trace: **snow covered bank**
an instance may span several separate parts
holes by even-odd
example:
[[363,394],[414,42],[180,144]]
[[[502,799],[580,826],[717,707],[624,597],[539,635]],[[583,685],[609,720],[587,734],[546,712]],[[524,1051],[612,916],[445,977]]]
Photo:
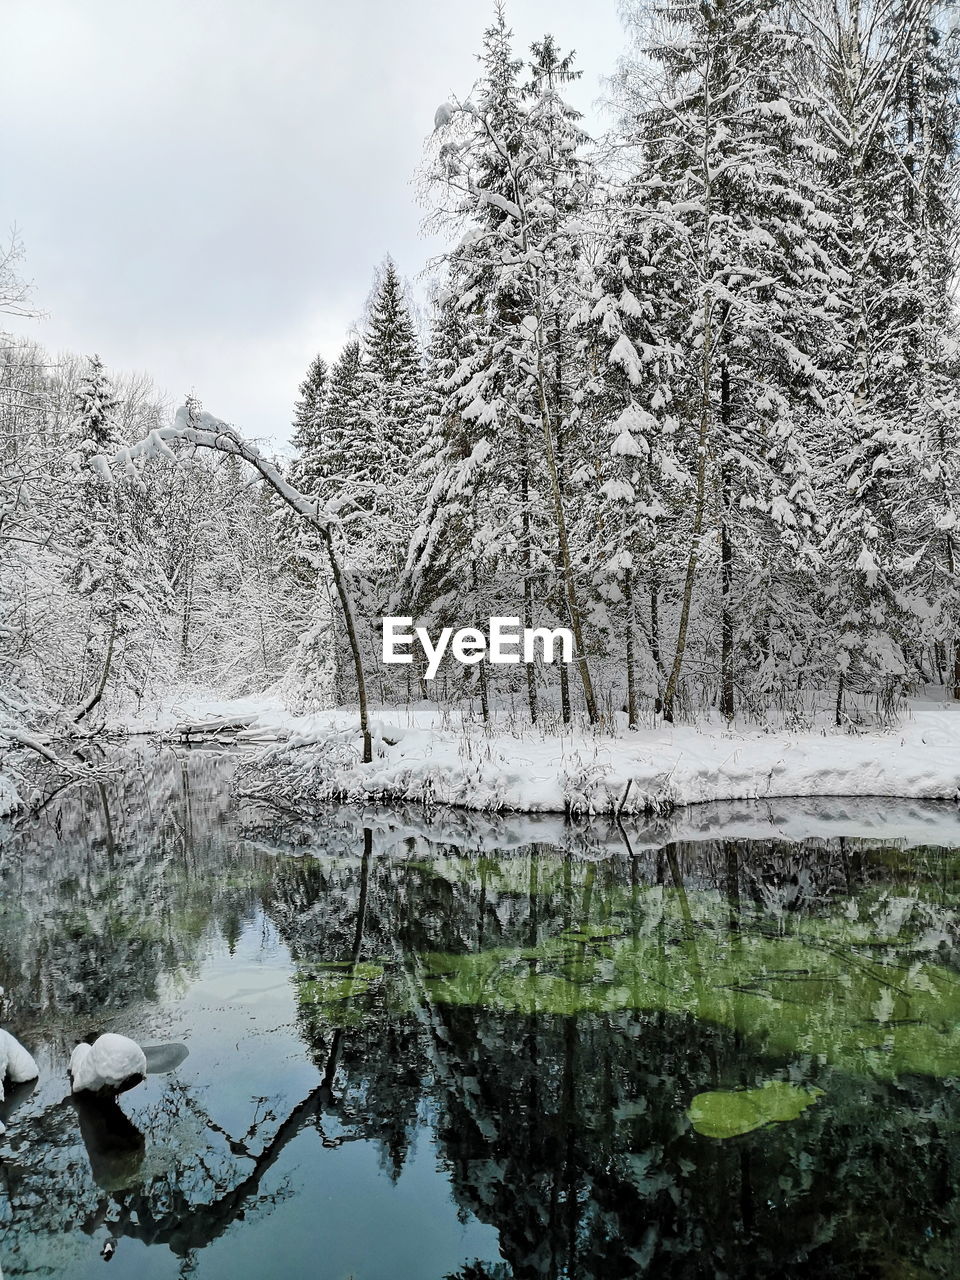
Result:
[[451,805],[483,811],[638,813],[709,801],[815,796],[956,799],[960,782],[960,704],[924,700],[911,701],[897,730],[856,734],[832,731],[797,733],[678,725],[610,735],[578,730],[562,735],[482,726],[425,704],[375,713],[376,757],[372,764],[360,764],[355,712],[348,707],[298,719],[287,714],[276,698],[217,700],[199,695],[182,695],[129,727],[140,732],[171,732],[177,724],[229,718],[247,724],[238,740],[252,744],[277,743],[247,774],[246,783],[282,797],[359,802],[384,801]]
[[793,799],[723,801],[681,807],[666,815],[603,815],[571,822],[565,815],[545,813],[487,812],[443,806],[361,804],[324,807],[320,821],[292,819],[281,825],[268,818],[259,833],[256,818],[247,818],[244,840],[270,856],[309,857],[320,861],[359,858],[367,831],[371,834],[373,852],[396,858],[443,857],[452,847],[471,857],[529,852],[533,846],[548,847],[583,860],[604,861],[612,857],[645,855],[682,842],[687,847],[726,841],[792,844],[843,839],[854,845],[890,844],[903,848],[930,847],[960,849],[960,809],[951,801],[822,797]]

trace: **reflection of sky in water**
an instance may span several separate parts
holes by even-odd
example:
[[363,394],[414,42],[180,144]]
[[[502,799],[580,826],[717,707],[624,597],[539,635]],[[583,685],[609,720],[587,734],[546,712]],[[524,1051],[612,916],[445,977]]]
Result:
[[[360,1277],[444,1276],[470,1257],[498,1258],[495,1230],[476,1221],[459,1223],[446,1180],[437,1170],[437,1147],[425,1122],[397,1184],[384,1176],[376,1143],[360,1140],[325,1149],[318,1130],[308,1126],[296,1135],[258,1185],[257,1195],[278,1198],[267,1210],[244,1213],[202,1252],[202,1274],[213,1278],[265,1275]],[[138,1010],[123,1027],[146,1042],[157,1027],[190,1045],[190,1057],[170,1076],[154,1076],[121,1099],[122,1110],[146,1135],[146,1151],[135,1182],[146,1183],[175,1168],[185,1155],[224,1152],[206,1119],[233,1136],[243,1136],[253,1120],[273,1113],[279,1120],[317,1086],[317,1070],[305,1058],[302,1040],[296,1035],[296,1009],[289,954],[267,921],[260,915],[245,928],[232,956],[223,947],[210,950],[195,981],[179,997],[169,989],[159,1010]],[[9,1251],[17,1226],[6,1221],[0,1239],[5,1276],[42,1272],[82,1277],[102,1274],[99,1250],[109,1231],[106,1225],[91,1236],[33,1236]],[[181,1262],[166,1248],[149,1247],[136,1239],[121,1238],[108,1275],[176,1276]],[[30,1114],[67,1095],[66,1083],[49,1077],[66,1066],[45,1056],[41,1086],[16,1114],[17,1131],[8,1135],[17,1162],[44,1162],[44,1148],[15,1150],[28,1132]],[[164,1111],[162,1099],[190,1097],[193,1106]],[[320,1122],[329,1138],[344,1134],[336,1118]],[[240,1183],[251,1162],[239,1159],[233,1185]],[[73,1164],[82,1179],[90,1175],[75,1151]],[[264,1118],[261,1131],[268,1139],[278,1122]],[[263,1139],[249,1142],[256,1152]]]
[[[15,1024],[36,1048],[42,1076],[38,1086],[11,1097],[10,1131],[0,1142],[0,1158],[14,1206],[0,1187],[0,1260],[4,1274],[102,1275],[100,1249],[113,1230],[120,1237],[109,1275],[174,1277],[186,1263],[169,1248],[134,1239],[141,1227],[150,1234],[149,1218],[135,1207],[140,1190],[158,1219],[175,1204],[165,1186],[184,1190],[184,1225],[199,1216],[199,1231],[215,1237],[195,1256],[203,1276],[443,1276],[474,1257],[498,1258],[495,1230],[471,1218],[462,1223],[439,1165],[436,1144],[424,1109],[409,1158],[396,1182],[384,1174],[379,1144],[349,1131],[337,1117],[310,1115],[244,1197],[231,1201],[256,1162],[286,1117],[316,1090],[320,1078],[297,1032],[297,1010],[289,950],[262,909],[246,903],[245,918],[230,948],[211,918],[191,949],[170,951],[156,969],[156,999],[133,999],[127,1008],[112,988],[106,1014],[85,997],[76,1001],[85,1013],[67,1012],[78,984],[55,934],[58,924],[76,933],[86,888],[101,889],[103,899],[89,904],[87,954],[110,950],[112,926],[104,919],[111,891],[133,867],[130,879],[152,890],[180,874],[196,853],[221,852],[237,839],[231,814],[204,804],[204,792],[224,778],[223,770],[190,761],[202,780],[187,805],[169,760],[159,775],[147,779],[152,794],[146,822],[138,825],[129,801],[110,814],[109,849],[102,806],[65,799],[68,830],[40,826],[25,852],[46,859],[25,868],[34,886],[18,904],[7,891],[22,882],[23,870],[6,861],[3,906],[22,918],[37,901],[48,914],[33,924],[49,950],[28,984],[58,1010],[51,1021],[24,1007]],[[120,1134],[109,1133],[106,1157],[93,1158],[102,1186],[97,1188],[66,1082],[68,1052],[76,1038],[105,1028],[124,1032],[145,1043],[184,1041],[190,1055],[173,1073],[154,1076],[119,1100],[124,1116],[145,1135],[141,1155],[119,1152]],[[151,907],[140,902],[145,936],[164,938],[165,928],[151,928]],[[31,1214],[35,1193],[64,1203]],[[23,994],[5,973],[9,1004]],[[140,875],[139,862],[155,862],[154,874]],[[222,1204],[205,1224],[203,1205]],[[186,1234],[173,1245],[182,1251]]]
[[[74,793],[0,843],[0,982],[6,989],[5,1023],[37,1051],[42,1080],[18,1099],[0,1148],[0,1260],[5,1275],[101,1276],[103,1241],[118,1236],[112,1276],[317,1276],[334,1280],[615,1280],[629,1276],[950,1275],[960,1235],[960,1119],[953,1066],[960,1006],[957,959],[960,853],[917,846],[917,833],[950,830],[945,806],[889,812],[900,841],[878,842],[882,811],[833,805],[820,838],[774,844],[776,830],[810,831],[811,813],[745,811],[707,815],[710,839],[664,845],[650,829],[566,828],[558,820],[440,818],[426,837],[410,816],[373,815],[336,818],[319,829],[237,810],[227,797],[228,762],[148,753],[105,792]],[[86,1148],[64,1075],[73,1042],[103,1029],[132,1034],[144,1044],[184,1042],[190,1056],[119,1100],[129,1125],[86,1117]],[[720,1139],[698,1134],[688,1121],[693,1098],[707,1096],[726,1120],[725,1095],[780,1082],[758,1099],[809,1098],[789,1119]]]

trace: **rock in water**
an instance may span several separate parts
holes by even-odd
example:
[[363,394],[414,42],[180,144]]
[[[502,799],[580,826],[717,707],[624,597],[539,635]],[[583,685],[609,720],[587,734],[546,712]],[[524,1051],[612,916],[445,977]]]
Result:
[[0,1101],[4,1098],[3,1082],[7,1079],[16,1084],[24,1083],[36,1079],[39,1073],[36,1063],[31,1054],[7,1031],[0,1029]]
[[[35,1061],[30,1053],[7,1031],[0,1029],[0,1102],[5,1099],[4,1083],[7,1079],[14,1084],[22,1084],[37,1079],[39,1072]],[[0,1121],[0,1136],[6,1131],[4,1125]]]
[[79,1043],[72,1053],[69,1071],[73,1092],[122,1092],[140,1082],[145,1076],[147,1067],[145,1054],[139,1045],[129,1038],[112,1033],[105,1033],[92,1044]]
[[175,1070],[189,1055],[189,1051],[186,1045],[179,1043],[164,1044],[144,1047],[148,1074],[163,1074]]

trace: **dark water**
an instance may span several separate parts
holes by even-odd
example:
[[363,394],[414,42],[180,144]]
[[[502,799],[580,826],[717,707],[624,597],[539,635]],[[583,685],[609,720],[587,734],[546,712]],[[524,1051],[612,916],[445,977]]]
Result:
[[[229,797],[230,758],[149,751],[129,758],[115,783],[61,796],[35,821],[0,829],[0,980],[4,1021],[39,1057],[40,1084],[9,1095],[0,1113],[0,1263],[4,1275],[158,1277],[318,1277],[331,1280],[617,1280],[622,1277],[960,1276],[960,823],[952,809],[910,809],[763,815],[746,807],[698,819],[702,830],[566,827],[561,822],[339,813],[314,826],[235,805]],[[118,1109],[75,1107],[64,1079],[76,1040],[109,1029],[148,1044],[184,1043],[190,1056],[121,1098]],[[111,1237],[117,1252],[107,1265],[99,1254]]]

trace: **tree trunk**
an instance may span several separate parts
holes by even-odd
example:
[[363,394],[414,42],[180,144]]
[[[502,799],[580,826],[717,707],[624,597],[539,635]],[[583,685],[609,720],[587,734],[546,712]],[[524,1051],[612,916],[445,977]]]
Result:
[[572,713],[570,695],[569,679],[565,663],[561,664],[559,670],[560,695],[561,707],[561,718],[563,723],[569,725],[572,718]]
[[[731,596],[733,581],[733,550],[729,524],[731,493],[729,466],[725,463],[722,469],[720,504],[721,512],[721,676],[720,712],[728,721],[733,720],[735,713],[734,678],[734,632]],[[729,425],[731,414],[730,381],[728,364],[724,358],[720,373],[720,420],[725,426]]]
[[72,717],[75,723],[79,723],[86,715],[98,705],[102,698],[109,678],[112,662],[118,626],[118,613],[115,606],[112,614],[107,649],[99,680],[93,692],[74,711]]
[[334,546],[331,532],[327,526],[318,526],[328,555],[335,587],[340,603],[355,669],[358,695],[360,725],[362,737],[362,761],[369,764],[372,760],[372,740],[369,725],[366,678],[352,598]]
[[625,576],[625,592],[627,612],[626,654],[627,704],[628,726],[632,729],[637,729],[637,716],[634,659],[634,595],[632,569],[627,569]]
[[[478,682],[481,704],[482,717],[484,724],[488,724],[490,719],[486,665],[485,659],[481,661],[478,665]],[[473,624],[475,628],[478,622],[476,605],[477,589],[477,578],[476,561],[473,561],[471,568],[471,578],[474,601],[473,612]]]
[[705,301],[703,339],[700,376],[700,416],[697,440],[697,457],[693,527],[685,574],[679,627],[675,654],[663,699],[663,715],[666,722],[674,722],[675,701],[683,663],[699,557],[700,544],[705,525],[707,481],[707,452],[711,415],[710,391],[712,370],[712,303],[708,296]]
[[733,574],[733,554],[729,528],[725,518],[721,528],[721,572],[722,594],[721,645],[721,684],[720,713],[729,721],[735,717],[734,650],[733,635],[733,617],[730,598]]
[[[532,555],[529,502],[529,474],[525,427],[521,422],[522,440],[521,471],[521,511],[523,554],[523,623],[526,630],[533,629],[532,589]],[[538,722],[538,704],[536,684],[536,668],[534,663],[525,663],[525,672],[528,704],[532,725]]]
[[[541,422],[557,532],[560,565],[569,621],[576,651],[575,658],[583,689],[588,718],[592,725],[597,721],[597,710],[592,681],[586,656],[581,614],[567,532],[565,511],[555,450],[553,431],[541,366],[538,382]],[[538,342],[538,364],[540,359]]]

